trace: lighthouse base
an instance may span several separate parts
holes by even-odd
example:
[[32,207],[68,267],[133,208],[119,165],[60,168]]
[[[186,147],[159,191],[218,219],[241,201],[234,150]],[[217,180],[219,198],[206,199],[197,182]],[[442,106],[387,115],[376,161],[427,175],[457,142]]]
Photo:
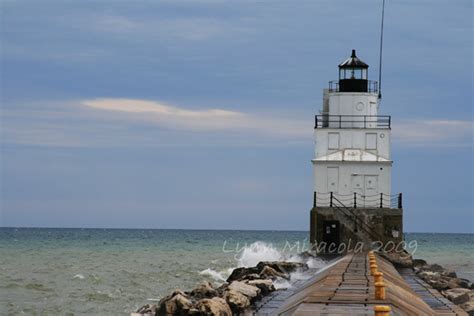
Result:
[[361,247],[367,249],[379,246],[382,247],[390,246],[397,247],[403,241],[403,209],[399,208],[360,208],[322,207],[314,207],[310,213],[310,241],[314,249],[318,252],[324,253],[343,252],[354,250],[355,247]]

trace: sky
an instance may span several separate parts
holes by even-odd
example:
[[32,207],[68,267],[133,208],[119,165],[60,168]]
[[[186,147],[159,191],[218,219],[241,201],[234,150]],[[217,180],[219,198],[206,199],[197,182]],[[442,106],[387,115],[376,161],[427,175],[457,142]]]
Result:
[[[267,0],[53,1],[18,1],[2,0],[1,4],[1,165],[0,226],[31,227],[177,228],[196,229],[308,230],[313,185],[311,160],[314,154],[313,124],[322,104],[322,90],[337,77],[337,65],[348,57],[352,48],[369,66],[369,78],[377,81],[381,0],[344,1],[340,0]],[[404,230],[410,232],[474,232],[473,169],[472,56],[472,0],[386,0],[381,114],[392,115],[392,153],[393,157],[392,193],[404,192]]]

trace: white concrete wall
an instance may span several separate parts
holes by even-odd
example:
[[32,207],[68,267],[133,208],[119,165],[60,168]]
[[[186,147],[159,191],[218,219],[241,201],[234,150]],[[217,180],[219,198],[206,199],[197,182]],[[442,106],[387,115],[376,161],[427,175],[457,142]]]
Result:
[[[362,115],[360,116],[369,115],[378,115],[378,103],[377,94],[371,93],[352,93],[346,92],[342,93],[336,92],[334,93],[329,93],[329,115]],[[342,125],[345,127],[364,127],[364,123],[348,123]],[[339,122],[329,123],[329,127],[334,127],[339,126]],[[375,123],[369,123],[366,127],[376,127]]]
[[[391,162],[314,162],[314,180],[315,178],[314,190],[322,197],[332,191],[338,196],[348,195],[349,203],[354,192],[367,196],[367,203],[374,204],[369,206],[379,206],[379,202],[378,197],[380,193],[387,195],[387,199],[391,194]],[[384,201],[384,207],[390,207],[390,201]],[[337,173],[337,180],[330,177]]]
[[[317,128],[315,131],[315,158],[321,157],[343,149],[358,149],[365,150],[389,160],[391,159],[391,130],[387,128],[355,129],[323,128]],[[375,134],[376,144],[376,149],[372,149],[368,148],[367,140],[367,134]],[[330,149],[329,142],[330,138],[329,134],[331,134],[331,139],[334,140],[334,136],[338,136],[339,140],[337,148],[332,145]]]

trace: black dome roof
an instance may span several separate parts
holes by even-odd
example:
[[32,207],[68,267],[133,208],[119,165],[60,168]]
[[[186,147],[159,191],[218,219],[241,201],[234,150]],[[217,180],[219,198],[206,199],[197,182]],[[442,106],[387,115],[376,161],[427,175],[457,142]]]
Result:
[[368,68],[369,66],[357,57],[355,49],[354,50],[353,48],[351,57],[346,60],[337,67],[342,68],[355,68],[353,67],[360,68]]

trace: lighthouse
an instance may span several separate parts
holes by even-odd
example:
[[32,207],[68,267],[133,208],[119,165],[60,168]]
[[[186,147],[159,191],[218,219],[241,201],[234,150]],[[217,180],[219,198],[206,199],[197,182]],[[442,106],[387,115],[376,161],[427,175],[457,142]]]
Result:
[[314,176],[314,184],[313,207],[310,213],[310,240],[315,245],[319,243],[325,246],[322,251],[326,251],[331,244],[333,249],[352,241],[361,241],[368,245],[375,242],[385,244],[391,241],[398,244],[402,239],[402,217],[403,213],[401,193],[392,194],[391,185],[392,162],[390,145],[391,135],[391,116],[378,114],[380,104],[378,82],[369,80],[369,66],[356,55],[356,51],[352,50],[350,57],[338,65],[339,71],[339,80],[330,81],[328,88],[323,90],[323,100],[321,112],[315,116],[315,154],[312,160]]

